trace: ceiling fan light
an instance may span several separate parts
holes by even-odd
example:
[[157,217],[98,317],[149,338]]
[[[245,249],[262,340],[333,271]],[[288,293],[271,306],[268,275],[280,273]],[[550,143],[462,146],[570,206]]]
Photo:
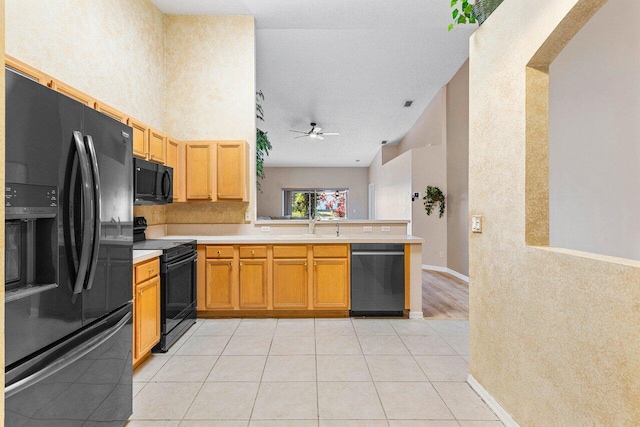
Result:
[[312,138],[317,138],[317,134],[313,133],[312,133],[308,135]]

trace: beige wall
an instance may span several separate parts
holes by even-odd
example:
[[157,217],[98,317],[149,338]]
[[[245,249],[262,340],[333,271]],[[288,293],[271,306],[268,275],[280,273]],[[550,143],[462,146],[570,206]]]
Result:
[[20,60],[152,126],[164,130],[164,63],[163,14],[148,0],[7,0],[6,5],[6,52]]
[[640,226],[636,223],[640,209],[640,85],[637,80],[640,73],[640,25],[619,25],[621,9],[631,16],[640,16],[640,3],[636,0],[609,0],[592,20],[575,36],[550,67],[550,114],[549,118],[550,194],[550,245],[596,253],[640,260]]
[[253,16],[198,16],[170,15],[165,17],[165,46],[166,80],[165,94],[166,98],[166,132],[181,140],[246,140],[249,145],[250,171],[249,178],[251,206],[255,205],[256,196],[255,147],[255,41],[254,20]]
[[[470,374],[523,426],[574,426],[597,425],[640,426],[640,309],[640,262],[526,244],[544,245],[548,240],[547,173],[548,66],[568,41],[606,0],[508,0],[475,32],[470,41],[470,213],[484,215],[483,234],[472,234],[470,242]],[[617,40],[625,46],[630,40]]]
[[469,161],[469,127],[468,123],[469,111],[469,61],[466,61],[447,85],[446,98],[446,145],[447,217],[447,267],[466,276],[469,274],[469,175],[468,171]]
[[278,168],[264,168],[266,178],[260,181],[262,192],[257,192],[257,208],[258,216],[281,216],[283,199],[282,192],[283,188],[325,188],[329,189],[344,188],[349,190],[348,201],[348,219],[368,219],[368,168],[323,168],[280,167]]
[[397,155],[401,154],[412,149],[427,146],[443,145],[446,144],[446,116],[447,110],[446,106],[447,96],[447,85],[439,90],[420,116],[398,145]]

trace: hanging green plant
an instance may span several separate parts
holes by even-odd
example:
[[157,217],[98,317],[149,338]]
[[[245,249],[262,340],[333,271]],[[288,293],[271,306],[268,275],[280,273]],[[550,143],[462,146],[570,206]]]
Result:
[[439,217],[442,218],[444,214],[445,210],[445,196],[439,188],[431,186],[427,186],[423,199],[425,208],[427,215],[431,215],[432,211],[437,203],[439,206]]
[[[264,168],[264,160],[269,154],[269,150],[271,150],[272,146],[269,140],[267,133],[256,127],[256,172],[257,178],[256,183],[258,191],[262,192],[260,181],[265,178]],[[261,90],[256,93],[256,118],[261,121],[264,121],[264,113],[260,102],[265,99]]]
[[471,0],[450,0],[450,6],[452,10],[452,16],[453,22],[449,24],[448,29],[450,31],[458,24],[474,24],[477,22],[480,26],[487,19],[504,0],[475,0],[475,3]]

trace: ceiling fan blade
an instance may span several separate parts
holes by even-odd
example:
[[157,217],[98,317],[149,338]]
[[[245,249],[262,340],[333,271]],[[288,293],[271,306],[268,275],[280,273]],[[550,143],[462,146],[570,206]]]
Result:
[[340,135],[340,133],[322,133],[323,136],[335,136]]
[[310,136],[306,134],[304,134],[306,135],[303,135],[299,136],[293,138],[295,139],[303,138],[306,137]]
[[290,132],[300,133],[307,134],[307,132],[305,132],[294,130],[290,130]]
[[326,139],[319,135],[315,137],[317,138],[315,139],[322,140]]

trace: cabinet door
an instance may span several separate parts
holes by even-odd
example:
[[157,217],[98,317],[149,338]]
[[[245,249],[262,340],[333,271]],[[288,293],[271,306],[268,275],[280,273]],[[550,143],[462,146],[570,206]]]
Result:
[[166,161],[165,147],[166,143],[166,136],[162,133],[152,129],[149,132],[149,161],[164,164]]
[[51,88],[91,108],[93,108],[95,104],[95,100],[90,96],[70,86],[56,80],[52,80],[51,84]]
[[240,309],[265,309],[268,307],[267,286],[267,260],[240,259],[240,264],[239,285]]
[[313,305],[315,309],[349,309],[349,268],[347,259],[321,259],[319,260],[314,260],[313,281],[313,299],[314,297]]
[[134,119],[130,118],[127,120],[127,124],[133,129],[133,155],[142,159],[146,159],[148,151],[148,134],[149,130],[147,126],[140,122]]
[[166,165],[173,168],[173,194],[174,202],[178,201],[182,201],[180,197],[181,171],[179,165],[179,142],[167,137],[167,142],[166,146],[167,148],[166,161]]
[[5,65],[9,68],[26,77],[41,84],[45,85],[49,85],[51,81],[50,77],[38,70],[8,55],[5,55]]
[[308,272],[307,261],[303,259],[287,260],[281,259],[273,260],[273,309],[306,309],[308,305]]
[[114,119],[123,123],[127,123],[127,118],[125,114],[119,111],[118,110],[100,102],[95,102],[95,109],[100,112]]
[[159,277],[156,276],[136,286],[135,323],[136,333],[135,358],[137,359],[149,351],[159,342],[160,336],[160,294]]
[[187,143],[186,148],[186,193],[186,200],[212,200],[211,187],[211,143]]
[[218,200],[245,200],[245,175],[246,171],[245,150],[245,145],[244,141],[236,141],[232,142],[217,142],[217,196]]
[[233,260],[206,260],[206,276],[205,305],[207,309],[234,309],[234,291],[233,268]]

